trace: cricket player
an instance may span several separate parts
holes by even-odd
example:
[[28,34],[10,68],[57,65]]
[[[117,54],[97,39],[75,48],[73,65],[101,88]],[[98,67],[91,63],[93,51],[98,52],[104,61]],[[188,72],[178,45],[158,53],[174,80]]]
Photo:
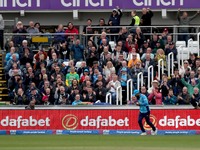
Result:
[[140,107],[140,111],[138,119],[138,122],[142,132],[141,135],[147,135],[147,134],[143,126],[142,121],[144,117],[145,119],[147,124],[152,128],[151,135],[157,135],[157,130],[155,126],[154,126],[150,120],[150,110],[147,97],[139,92],[139,90],[134,90],[134,95],[132,96],[135,96],[137,100],[136,105]]

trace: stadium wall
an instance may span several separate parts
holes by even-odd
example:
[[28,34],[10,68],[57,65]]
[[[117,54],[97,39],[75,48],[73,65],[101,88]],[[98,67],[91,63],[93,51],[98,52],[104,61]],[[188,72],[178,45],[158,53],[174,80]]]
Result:
[[[24,107],[18,107],[10,109],[9,107],[2,107],[0,113],[0,134],[14,135],[33,134],[55,134],[60,135],[67,134],[65,135],[78,134],[94,134],[113,135],[117,134],[124,135],[122,134],[138,135],[141,133],[137,122],[137,117],[139,112],[137,107],[122,106],[124,107],[66,107],[40,107],[36,110],[24,110]],[[151,115],[150,117],[153,123],[158,129],[158,135],[193,135],[200,134],[200,110],[195,110],[191,108],[185,107],[152,107]],[[150,133],[150,127],[144,121],[144,126],[146,130]]]

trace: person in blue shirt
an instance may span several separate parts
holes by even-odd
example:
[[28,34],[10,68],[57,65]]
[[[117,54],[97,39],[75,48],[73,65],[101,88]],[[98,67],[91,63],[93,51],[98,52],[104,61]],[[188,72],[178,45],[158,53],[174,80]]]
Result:
[[154,126],[150,120],[150,110],[147,97],[139,92],[139,90],[134,90],[134,94],[133,97],[134,95],[137,99],[136,105],[140,107],[140,112],[138,118],[138,122],[142,132],[141,135],[147,135],[146,131],[145,130],[142,123],[143,118],[145,118],[147,124],[152,128],[151,135],[155,135],[157,134],[157,130],[155,126]]

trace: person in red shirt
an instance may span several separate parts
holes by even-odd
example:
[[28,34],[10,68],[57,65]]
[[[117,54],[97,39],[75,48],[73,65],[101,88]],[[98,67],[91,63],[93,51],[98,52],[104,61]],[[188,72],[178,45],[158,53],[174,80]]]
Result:
[[67,26],[67,28],[65,32],[67,34],[67,38],[70,39],[71,39],[72,42],[75,38],[75,36],[73,36],[79,34],[79,32],[77,28],[75,28],[72,22],[69,22]]

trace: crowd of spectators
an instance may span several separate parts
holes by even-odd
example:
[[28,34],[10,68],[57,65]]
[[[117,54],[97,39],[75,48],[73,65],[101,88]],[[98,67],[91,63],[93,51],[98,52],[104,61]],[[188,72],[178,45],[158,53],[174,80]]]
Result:
[[[33,51],[30,42],[25,36],[13,36],[7,47],[8,51],[5,60],[5,72],[7,76],[9,92],[9,96],[12,104],[19,105],[26,105],[31,102],[37,105],[78,105],[105,104],[106,94],[111,92],[112,98],[112,104],[116,104],[116,93],[117,87],[122,86],[122,96],[123,104],[127,104],[126,89],[128,80],[133,78],[133,89],[137,89],[137,77],[138,73],[143,72],[144,76],[144,85],[140,88],[141,92],[147,96],[151,105],[187,105],[192,104],[196,109],[199,103],[200,97],[199,91],[200,85],[199,77],[200,73],[200,60],[195,54],[191,54],[189,60],[185,60],[180,69],[175,66],[174,74],[169,77],[166,75],[167,61],[167,55],[172,52],[176,62],[177,60],[177,49],[170,33],[165,27],[161,35],[155,33],[150,37],[143,34],[148,33],[150,29],[141,30],[140,26],[151,26],[151,19],[154,13],[149,9],[145,7],[142,11],[142,15],[141,20],[136,11],[131,12],[132,17],[130,25],[134,27],[131,32],[125,27],[121,27],[120,29],[112,28],[109,29],[108,26],[119,26],[122,12],[118,6],[117,9],[113,9],[107,25],[104,18],[99,19],[99,27],[103,27],[98,29],[90,28],[92,25],[92,20],[88,18],[87,24],[83,31],[83,34],[92,34],[87,37],[87,45],[83,45],[80,40],[74,35],[80,33],[70,21],[66,29],[61,23],[55,31],[56,34],[52,45],[47,51],[41,48],[35,55]],[[19,20],[13,33],[38,33],[42,32],[40,24],[30,21],[29,26],[26,30]],[[150,89],[147,89],[148,66],[154,66],[154,80]],[[158,65],[158,61],[162,59],[164,62],[164,67],[165,71],[160,80],[157,75]],[[117,44],[113,50],[109,42],[114,40]],[[95,33],[102,34],[98,37],[98,42],[94,43]],[[109,33],[116,33],[119,35],[108,36]],[[179,17],[183,23],[184,16]],[[127,103],[132,104],[134,99]]]

